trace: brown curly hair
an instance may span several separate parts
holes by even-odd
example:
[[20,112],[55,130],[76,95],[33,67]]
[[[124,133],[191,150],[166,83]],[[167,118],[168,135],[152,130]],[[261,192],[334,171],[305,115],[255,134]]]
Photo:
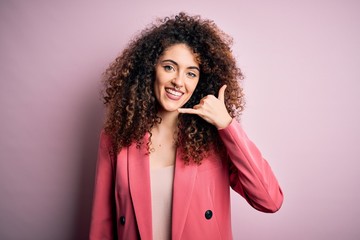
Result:
[[[129,44],[104,73],[104,82],[103,97],[107,112],[104,129],[107,134],[111,137],[114,149],[113,153],[117,153],[121,148],[136,143],[139,148],[143,143],[143,137],[148,132],[151,140],[151,129],[162,121],[158,114],[158,106],[153,87],[155,76],[155,65],[163,52],[172,45],[182,43],[188,46],[198,58],[200,69],[200,77],[199,82],[191,98],[183,107],[190,108],[199,103],[202,98],[211,94],[217,96],[220,87],[226,83],[225,104],[231,117],[238,119],[244,107],[243,91],[239,83],[243,76],[231,52],[232,38],[219,29],[212,20],[203,19],[199,16],[190,16],[182,12],[175,16],[157,20],[154,24],[145,29],[135,38]],[[187,164],[192,160],[199,165],[202,159],[206,156],[210,149],[221,150],[222,143],[218,135],[218,130],[212,125],[196,115],[188,114],[179,114],[176,144],[183,149],[183,159]],[[150,141],[147,146],[150,152]]]

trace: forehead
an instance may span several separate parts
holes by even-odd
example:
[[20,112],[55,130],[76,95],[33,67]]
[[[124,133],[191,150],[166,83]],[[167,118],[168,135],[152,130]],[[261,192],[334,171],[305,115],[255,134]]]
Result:
[[180,64],[190,65],[195,66],[199,66],[199,64],[198,55],[194,53],[192,49],[185,44],[174,44],[165,49],[159,59],[161,61],[168,60],[166,59],[172,60]]

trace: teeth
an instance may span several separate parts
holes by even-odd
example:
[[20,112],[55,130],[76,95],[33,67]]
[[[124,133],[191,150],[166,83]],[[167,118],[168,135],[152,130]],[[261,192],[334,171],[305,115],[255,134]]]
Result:
[[166,89],[166,93],[167,92],[173,95],[177,96],[181,96],[183,94],[180,92],[176,91],[172,89]]

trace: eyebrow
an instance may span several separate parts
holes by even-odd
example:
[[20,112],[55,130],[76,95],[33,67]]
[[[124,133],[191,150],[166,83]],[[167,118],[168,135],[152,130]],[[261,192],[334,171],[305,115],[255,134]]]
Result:
[[[166,62],[170,62],[177,66],[179,66],[179,64],[173,60],[169,59],[166,59],[161,61],[162,63]],[[200,73],[200,69],[198,67],[194,66],[190,66],[186,69],[195,69],[199,71]]]

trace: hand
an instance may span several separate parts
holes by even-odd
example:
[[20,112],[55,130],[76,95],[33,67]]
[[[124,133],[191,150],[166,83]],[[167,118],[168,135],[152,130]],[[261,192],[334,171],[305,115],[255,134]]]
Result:
[[212,124],[218,129],[222,129],[227,127],[231,123],[232,119],[227,110],[225,105],[224,98],[225,90],[227,86],[223,85],[219,90],[218,99],[213,95],[208,95],[201,99],[199,104],[196,105],[192,108],[179,108],[178,110],[180,113],[195,114],[199,116],[208,122]]

